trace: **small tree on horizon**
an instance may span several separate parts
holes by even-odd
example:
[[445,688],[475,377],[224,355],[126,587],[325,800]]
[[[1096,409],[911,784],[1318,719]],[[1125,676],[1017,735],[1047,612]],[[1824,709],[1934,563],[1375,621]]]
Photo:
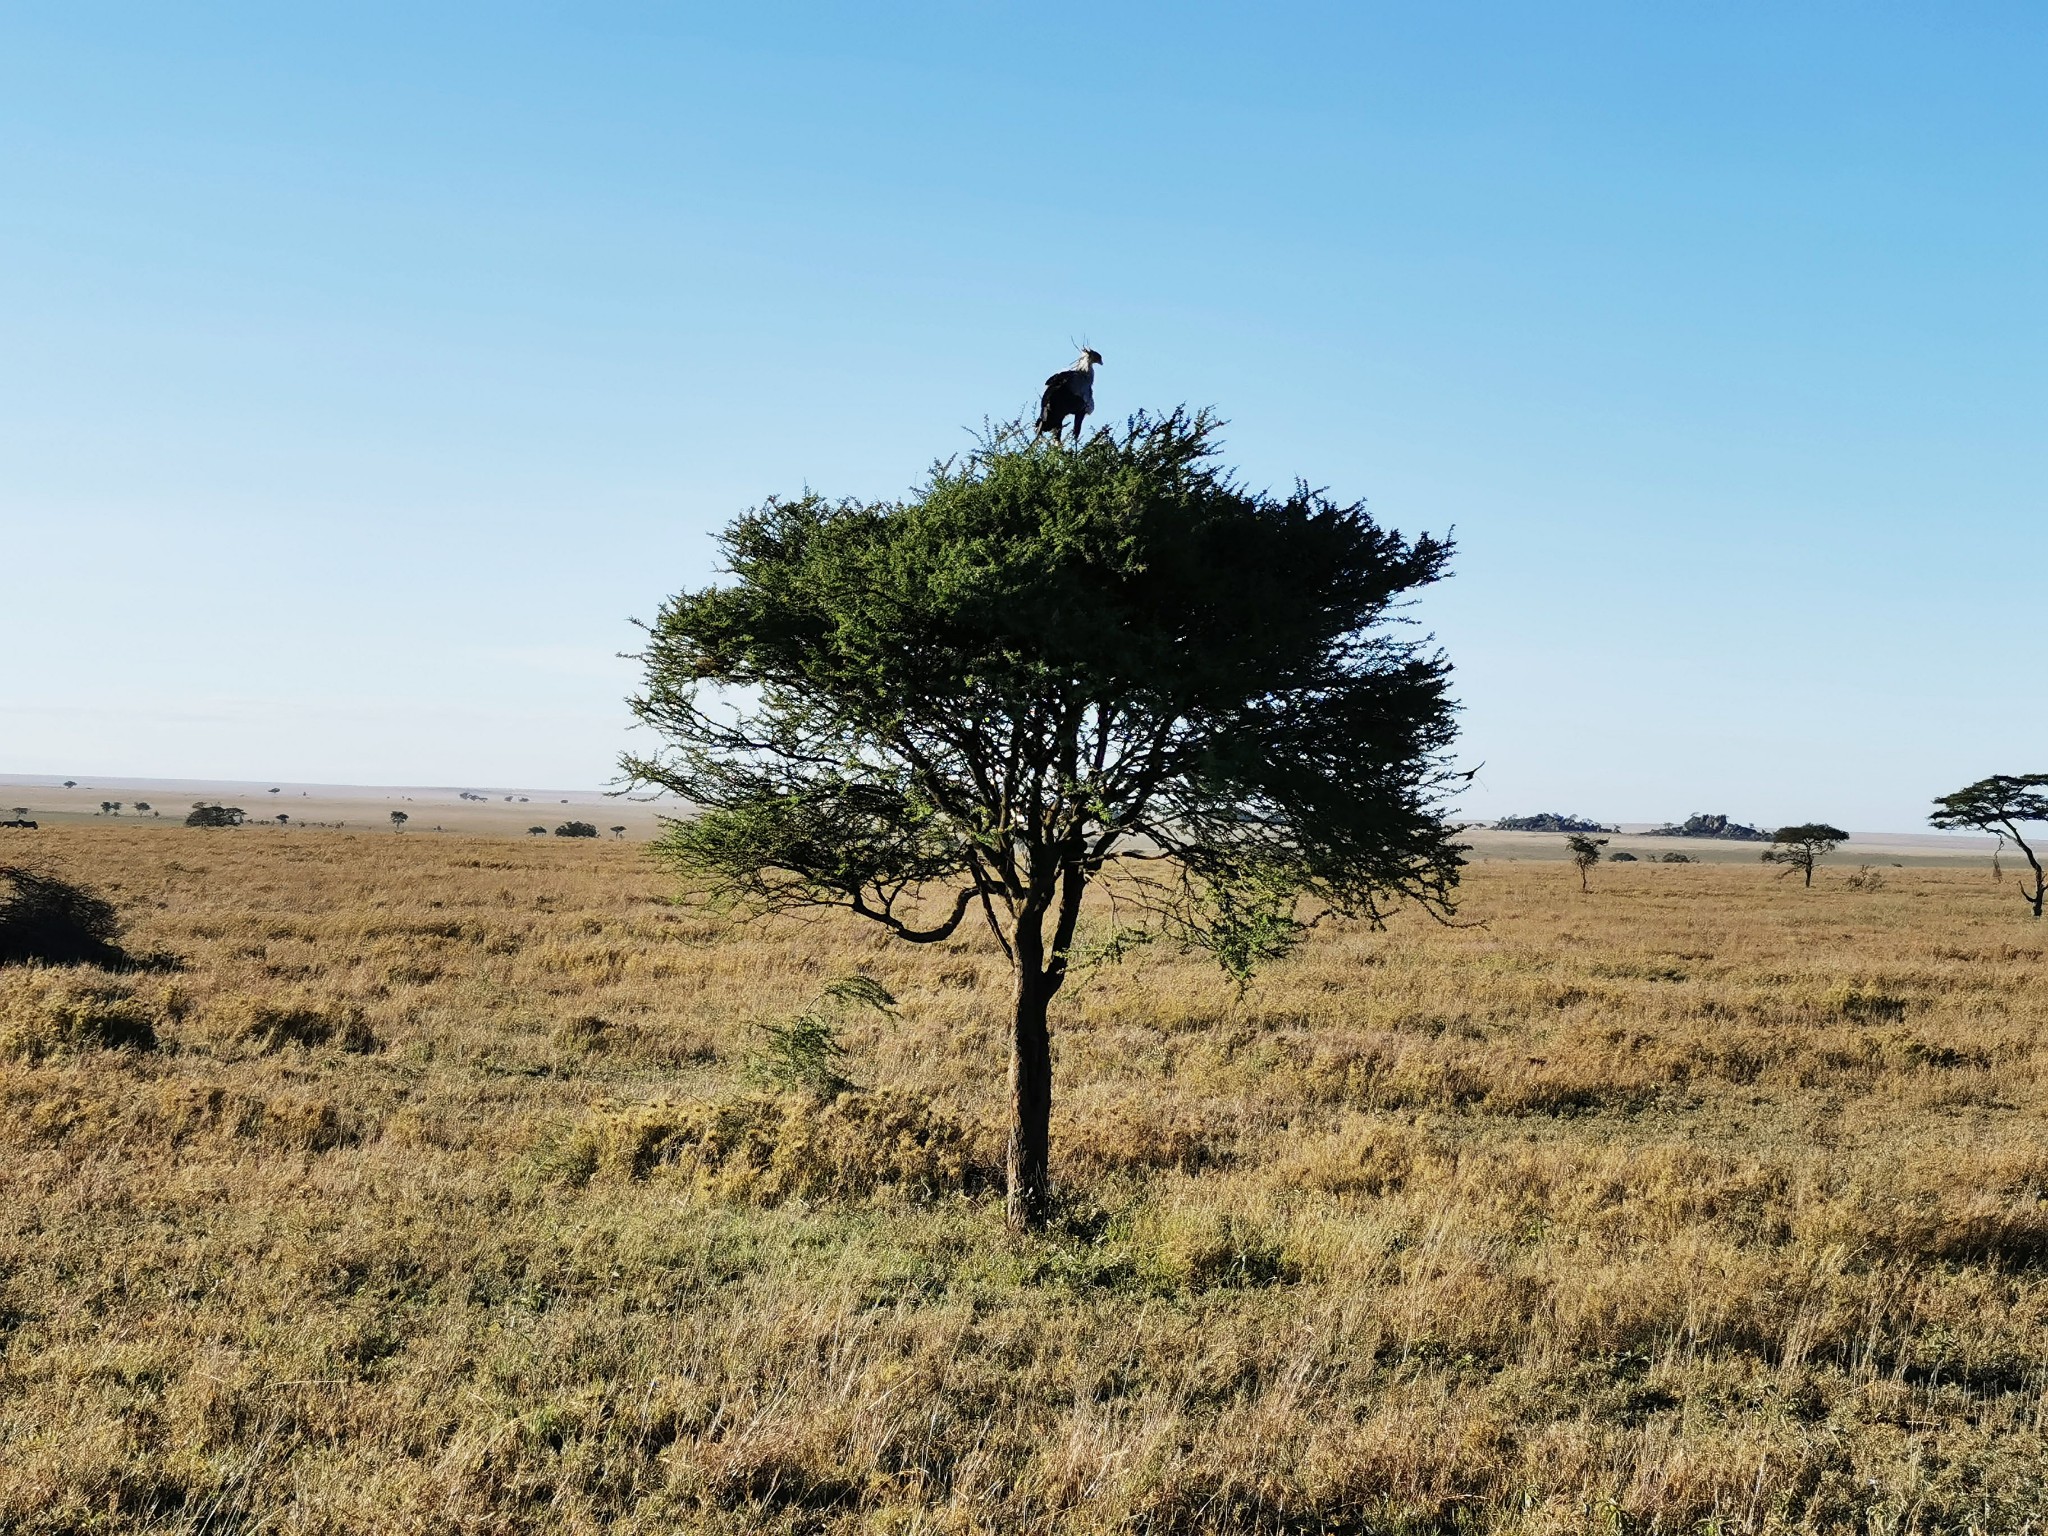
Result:
[[1567,838],[1566,845],[1581,880],[1583,894],[1589,891],[1589,872],[1602,858],[1601,850],[1609,840],[1605,838],[1593,838],[1583,834],[1573,834]]
[[1941,830],[1977,830],[2014,843],[2025,857],[2034,877],[2031,892],[2022,882],[2021,893],[2036,920],[2044,916],[2044,871],[2036,852],[2019,830],[2022,824],[2048,822],[2048,774],[1992,775],[1936,800],[1930,823]]
[[624,825],[615,825],[610,828],[615,840],[620,840],[627,829]]
[[1097,432],[1070,449],[1002,426],[900,503],[771,499],[721,534],[729,583],[671,597],[648,634],[645,689],[632,706],[664,746],[623,761],[627,776],[701,808],[688,819],[668,819],[654,849],[700,898],[743,914],[845,908],[915,945],[944,942],[973,918],[1010,960],[1008,1219],[1035,1228],[1048,1214],[1052,1078],[1048,1008],[1074,971],[1085,892],[1104,880],[1130,926],[1110,934],[1105,954],[1154,935],[1209,954],[1241,985],[1306,931],[1302,908],[1378,921],[1400,899],[1448,914],[1464,853],[1442,815],[1453,718],[1443,655],[1390,629],[1399,605],[1446,571],[1449,542],[1383,531],[1364,510],[1300,486],[1286,498],[1246,491],[1217,462],[1215,418],[1180,411]]
[[1779,827],[1773,834],[1773,846],[1760,854],[1760,861],[1785,865],[1784,875],[1797,871],[1803,873],[1805,886],[1810,888],[1816,863],[1850,838],[1849,834],[1828,824],[1812,823]]
[[402,832],[406,823],[409,819],[409,814],[401,810],[394,810],[388,813],[394,832]]

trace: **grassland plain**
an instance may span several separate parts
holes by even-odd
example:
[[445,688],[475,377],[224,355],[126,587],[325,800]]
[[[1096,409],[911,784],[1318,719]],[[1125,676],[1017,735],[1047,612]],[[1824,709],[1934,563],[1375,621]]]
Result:
[[[1004,967],[977,939],[915,951],[840,921],[728,928],[672,903],[643,851],[624,844],[82,826],[33,834],[44,862],[102,889],[131,920],[130,947],[183,955],[182,972],[0,971],[0,1530],[32,1532],[2027,1532],[2048,1512],[2048,1137],[2043,1105],[2044,933],[1981,871],[1896,869],[1874,890],[1827,870],[1810,893],[1758,866],[1603,866],[1590,895],[1557,863],[1475,866],[1459,928],[1404,914],[1385,932],[1328,928],[1241,998],[1201,963],[1155,948],[1091,977],[1059,1010],[1055,1159],[1063,1214],[1042,1237],[1006,1233],[986,1172],[998,1159]],[[828,1101],[764,1091],[743,1073],[753,1024],[795,1013],[832,977],[863,971],[892,990],[901,1011],[848,1026],[850,1092]]]

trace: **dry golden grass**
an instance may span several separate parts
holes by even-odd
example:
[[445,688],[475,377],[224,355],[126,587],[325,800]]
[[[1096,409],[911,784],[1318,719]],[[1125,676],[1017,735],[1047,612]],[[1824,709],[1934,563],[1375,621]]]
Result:
[[[136,947],[183,954],[181,974],[0,973],[0,1529],[44,1532],[2039,1531],[2048,1501],[2048,1136],[2043,1113],[2044,934],[1978,872],[1897,871],[1874,893],[1828,873],[1811,893],[1755,867],[1603,868],[1589,897],[1566,865],[1481,865],[1469,877],[1465,926],[1325,933],[1241,1000],[1197,962],[1154,951],[1061,1000],[1055,1138],[1063,1220],[1041,1239],[1009,1236],[985,1179],[997,1145],[1005,972],[979,943],[913,950],[837,921],[730,932],[663,901],[663,883],[631,846],[88,827],[38,834],[51,859],[122,906]],[[848,1072],[869,1090],[824,1105],[766,1094],[740,1074],[750,1023],[799,1010],[827,978],[859,969],[899,994],[902,1016],[853,1028]]]

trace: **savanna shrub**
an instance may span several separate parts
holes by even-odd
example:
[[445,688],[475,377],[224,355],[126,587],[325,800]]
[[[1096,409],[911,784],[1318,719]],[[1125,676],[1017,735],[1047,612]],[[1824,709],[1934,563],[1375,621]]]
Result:
[[754,1084],[775,1092],[807,1092],[818,1098],[829,1098],[859,1086],[841,1072],[838,1064],[848,1055],[839,1037],[840,1022],[862,1010],[894,1018],[897,999],[870,977],[858,974],[831,979],[805,1011],[790,1019],[756,1024],[745,1073]]
[[92,891],[42,871],[16,866],[0,866],[0,966],[24,964],[126,966],[130,960],[117,944],[121,926],[113,905]]

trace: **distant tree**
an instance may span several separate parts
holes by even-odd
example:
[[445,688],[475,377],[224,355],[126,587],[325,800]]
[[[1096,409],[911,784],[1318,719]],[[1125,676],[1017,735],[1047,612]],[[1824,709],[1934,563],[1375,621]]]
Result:
[[278,813],[275,819],[281,825],[287,825],[289,821],[289,817],[288,813]]
[[152,809],[151,805],[147,802],[135,802],[133,809],[139,813],[150,813]]
[[104,815],[111,814],[114,808],[113,803],[109,801],[104,800],[99,803],[100,813]]
[[267,792],[274,795],[281,793],[280,789],[276,787],[272,787]]
[[1038,1227],[1048,1214],[1052,1060],[1048,1009],[1083,952],[1076,933],[1090,885],[1108,883],[1137,927],[1118,930],[1119,945],[1154,934],[1212,956],[1238,984],[1302,940],[1309,916],[1332,911],[1375,922],[1404,898],[1447,912],[1464,853],[1441,810],[1453,724],[1445,659],[1391,629],[1407,599],[1445,573],[1450,547],[1427,534],[1411,541],[1305,486],[1282,498],[1244,489],[1217,461],[1212,419],[1178,412],[1058,447],[1001,429],[906,499],[865,505],[808,495],[749,511],[722,534],[728,582],[671,597],[648,635],[645,690],[633,707],[663,745],[625,769],[697,808],[666,823],[657,849],[697,897],[751,913],[843,907],[913,944],[939,943],[983,919],[1010,963],[1008,1217],[1016,1227]]
[[609,828],[616,840],[622,839],[624,833],[627,829],[622,825],[616,825]]
[[1815,866],[1820,859],[1831,853],[1843,842],[1848,840],[1849,834],[1828,824],[1812,823],[1780,827],[1772,835],[1773,846],[1760,854],[1761,862],[1786,865],[1785,875],[1797,871],[1803,873],[1805,886],[1810,887]]
[[1601,849],[1607,842],[1607,838],[1592,838],[1583,834],[1575,834],[1567,837],[1566,846],[1582,880],[1582,893],[1589,890],[1588,872],[1602,859]]
[[543,836],[548,835],[548,829],[544,826],[537,825],[528,827],[528,836]]
[[401,810],[394,810],[388,814],[395,832],[401,832],[409,818],[409,814]]
[[2044,914],[2044,875],[2039,857],[2020,831],[2022,824],[2048,822],[2048,774],[2016,775],[1992,775],[1936,800],[1930,823],[1943,830],[1977,830],[2014,843],[2026,858],[2034,877],[2031,892],[2022,884],[2021,893],[2038,921]]
[[221,806],[217,804],[196,803],[183,824],[189,827],[229,827],[241,825],[246,816],[242,808]]
[[567,838],[595,838],[599,835],[598,828],[593,824],[587,822],[571,820],[554,828],[554,835]]
[[113,815],[119,815],[123,807],[123,802],[111,802],[111,808]]
[[77,787],[76,781],[67,779],[63,782],[63,786],[67,789]]

